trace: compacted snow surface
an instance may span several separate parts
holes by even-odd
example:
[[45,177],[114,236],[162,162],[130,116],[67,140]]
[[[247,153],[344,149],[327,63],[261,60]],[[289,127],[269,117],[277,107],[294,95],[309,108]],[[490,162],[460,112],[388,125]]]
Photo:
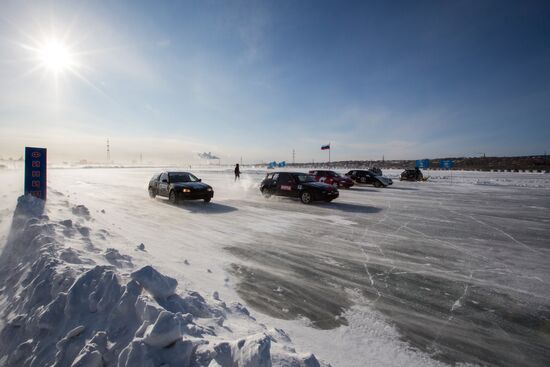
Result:
[[452,179],[447,171],[424,172],[431,177],[428,182],[398,182],[399,171],[384,172],[394,179],[394,186],[384,189],[362,186],[340,191],[340,198],[331,203],[304,205],[293,199],[263,198],[257,189],[265,170],[245,170],[239,182],[234,182],[230,169],[192,170],[216,191],[212,203],[186,202],[174,207],[162,198],[149,199],[146,185],[157,169],[50,169],[49,174],[49,197],[44,209],[35,200],[21,199],[22,171],[0,170],[0,244],[3,252],[0,259],[0,365],[112,366],[325,366],[429,366],[457,364],[544,366],[550,364],[550,248],[550,174],[454,172]]

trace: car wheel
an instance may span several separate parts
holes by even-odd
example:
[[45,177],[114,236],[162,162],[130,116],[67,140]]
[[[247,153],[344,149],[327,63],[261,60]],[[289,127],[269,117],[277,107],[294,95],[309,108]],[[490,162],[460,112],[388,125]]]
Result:
[[300,195],[300,199],[302,203],[306,204],[310,204],[312,200],[312,196],[309,192],[305,191]]
[[264,189],[262,190],[261,191],[262,195],[266,198],[268,198],[272,195],[265,189]]
[[205,203],[209,203],[211,200],[211,198],[205,198],[203,199]]
[[169,196],[169,201],[173,204],[177,204],[178,202],[177,196],[175,192],[175,191],[171,190],[173,191],[170,191]]
[[156,195],[153,188],[151,187],[150,186],[148,191],[149,193],[149,197],[151,198],[155,198],[156,196]]
[[382,187],[382,185],[379,181],[375,181],[374,186],[378,188]]

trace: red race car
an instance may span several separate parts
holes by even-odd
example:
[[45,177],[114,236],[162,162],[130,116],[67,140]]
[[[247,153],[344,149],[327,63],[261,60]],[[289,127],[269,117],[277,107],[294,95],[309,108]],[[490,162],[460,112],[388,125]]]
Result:
[[308,172],[312,176],[314,176],[317,181],[326,183],[338,188],[343,188],[348,189],[354,185],[353,180],[338,173],[334,171],[324,170],[313,170]]

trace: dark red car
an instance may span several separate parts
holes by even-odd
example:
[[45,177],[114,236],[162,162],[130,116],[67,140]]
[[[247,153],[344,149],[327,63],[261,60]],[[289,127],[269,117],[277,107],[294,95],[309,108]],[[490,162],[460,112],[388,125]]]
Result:
[[308,173],[314,177],[317,181],[326,183],[338,188],[343,188],[348,189],[354,185],[353,180],[334,171],[326,170],[313,170]]

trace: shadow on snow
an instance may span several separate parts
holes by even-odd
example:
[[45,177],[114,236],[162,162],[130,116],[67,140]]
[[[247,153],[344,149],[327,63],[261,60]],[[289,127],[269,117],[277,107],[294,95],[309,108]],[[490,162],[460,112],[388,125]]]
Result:
[[181,201],[177,204],[172,204],[170,201],[162,199],[160,201],[167,205],[173,206],[187,211],[193,213],[219,214],[229,213],[238,210],[238,209],[232,206],[227,205],[214,202],[206,203],[201,200],[185,201]]

